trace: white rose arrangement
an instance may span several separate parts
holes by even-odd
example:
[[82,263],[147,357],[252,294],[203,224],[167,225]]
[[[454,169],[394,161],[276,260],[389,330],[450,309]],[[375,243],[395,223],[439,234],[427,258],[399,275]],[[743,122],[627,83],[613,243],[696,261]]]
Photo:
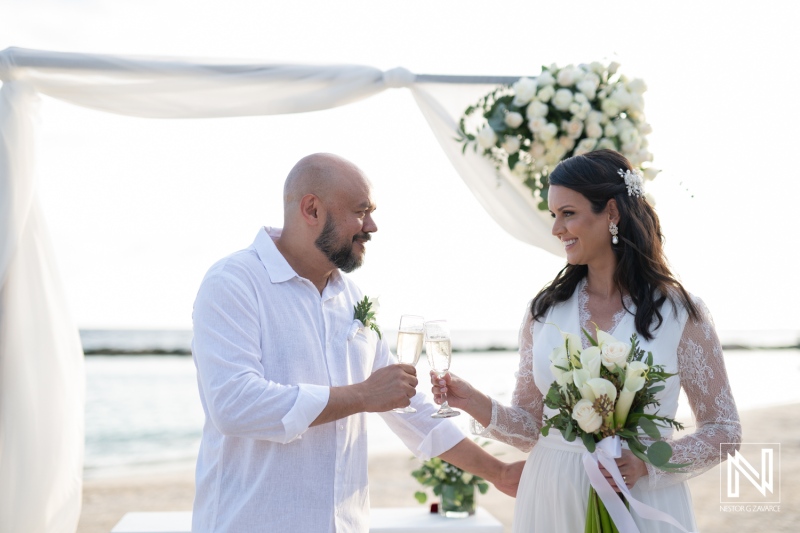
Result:
[[[675,374],[666,373],[662,365],[653,365],[653,354],[639,348],[637,334],[633,334],[628,342],[621,342],[597,327],[595,339],[584,329],[591,346],[582,350],[579,335],[562,332],[563,343],[554,348],[550,356],[551,370],[555,379],[544,399],[545,405],[558,413],[546,419],[540,433],[546,437],[551,429],[558,429],[565,440],[570,442],[580,439],[590,455],[613,439],[626,442],[631,452],[643,461],[663,470],[677,470],[688,465],[671,463],[672,447],[662,439],[659,427],[683,429],[682,424],[670,418],[644,411],[650,406],[658,407],[660,403],[656,394],[664,388],[663,382]],[[604,525],[613,524],[603,502],[592,485],[587,513],[587,533],[617,531]],[[589,517],[602,517],[599,523],[589,523]]]
[[651,166],[653,156],[648,149],[647,135],[653,130],[645,120],[643,93],[648,89],[641,79],[629,79],[619,71],[619,64],[593,62],[589,64],[543,67],[540,75],[534,78],[522,78],[510,86],[502,86],[482,98],[474,105],[467,108],[459,123],[459,140],[465,150],[470,146],[492,160],[498,168],[506,168],[532,190],[540,210],[547,211],[548,175],[559,161],[567,157],[584,154],[597,149],[611,149],[620,152],[637,168],[641,170],[646,180],[652,180],[659,171]]

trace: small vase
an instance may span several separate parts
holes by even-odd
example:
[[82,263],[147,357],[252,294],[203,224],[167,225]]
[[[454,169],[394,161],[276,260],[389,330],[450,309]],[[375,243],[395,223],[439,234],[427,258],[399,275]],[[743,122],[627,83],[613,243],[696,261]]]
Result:
[[449,518],[465,518],[475,513],[475,485],[469,485],[465,486],[443,485],[441,493],[441,503],[439,506],[439,514]]

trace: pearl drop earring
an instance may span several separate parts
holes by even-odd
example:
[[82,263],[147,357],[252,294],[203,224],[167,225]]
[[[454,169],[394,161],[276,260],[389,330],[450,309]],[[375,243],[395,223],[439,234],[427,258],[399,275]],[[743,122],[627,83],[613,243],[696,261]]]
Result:
[[609,230],[612,236],[612,244],[618,244],[619,241],[618,236],[618,226],[612,221],[609,225]]

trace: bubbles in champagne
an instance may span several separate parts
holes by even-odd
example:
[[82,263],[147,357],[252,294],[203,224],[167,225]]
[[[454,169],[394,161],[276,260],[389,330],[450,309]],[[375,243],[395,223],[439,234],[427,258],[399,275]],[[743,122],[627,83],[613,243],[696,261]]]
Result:
[[398,335],[396,351],[399,362],[416,366],[422,351],[423,337],[423,333],[419,331],[414,332],[400,331]]
[[451,358],[451,342],[449,338],[445,339],[429,340],[426,341],[426,351],[431,368],[439,374],[445,374],[449,369]]

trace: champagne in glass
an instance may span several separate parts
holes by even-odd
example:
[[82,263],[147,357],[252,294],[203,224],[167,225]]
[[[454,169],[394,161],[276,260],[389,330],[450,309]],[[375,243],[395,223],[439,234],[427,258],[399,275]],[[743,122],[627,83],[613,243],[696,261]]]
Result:
[[[416,315],[401,315],[396,351],[398,362],[416,366],[421,354],[424,334],[424,318]],[[417,410],[410,406],[392,409],[394,412],[405,413],[413,413]]]
[[[445,320],[437,320],[425,322],[425,343],[426,351],[429,363],[438,378],[442,378],[448,373],[451,362],[452,352],[449,326]],[[448,404],[446,394],[443,394],[443,401],[439,410],[431,416],[435,418],[447,418],[460,415],[460,412],[452,409]]]

